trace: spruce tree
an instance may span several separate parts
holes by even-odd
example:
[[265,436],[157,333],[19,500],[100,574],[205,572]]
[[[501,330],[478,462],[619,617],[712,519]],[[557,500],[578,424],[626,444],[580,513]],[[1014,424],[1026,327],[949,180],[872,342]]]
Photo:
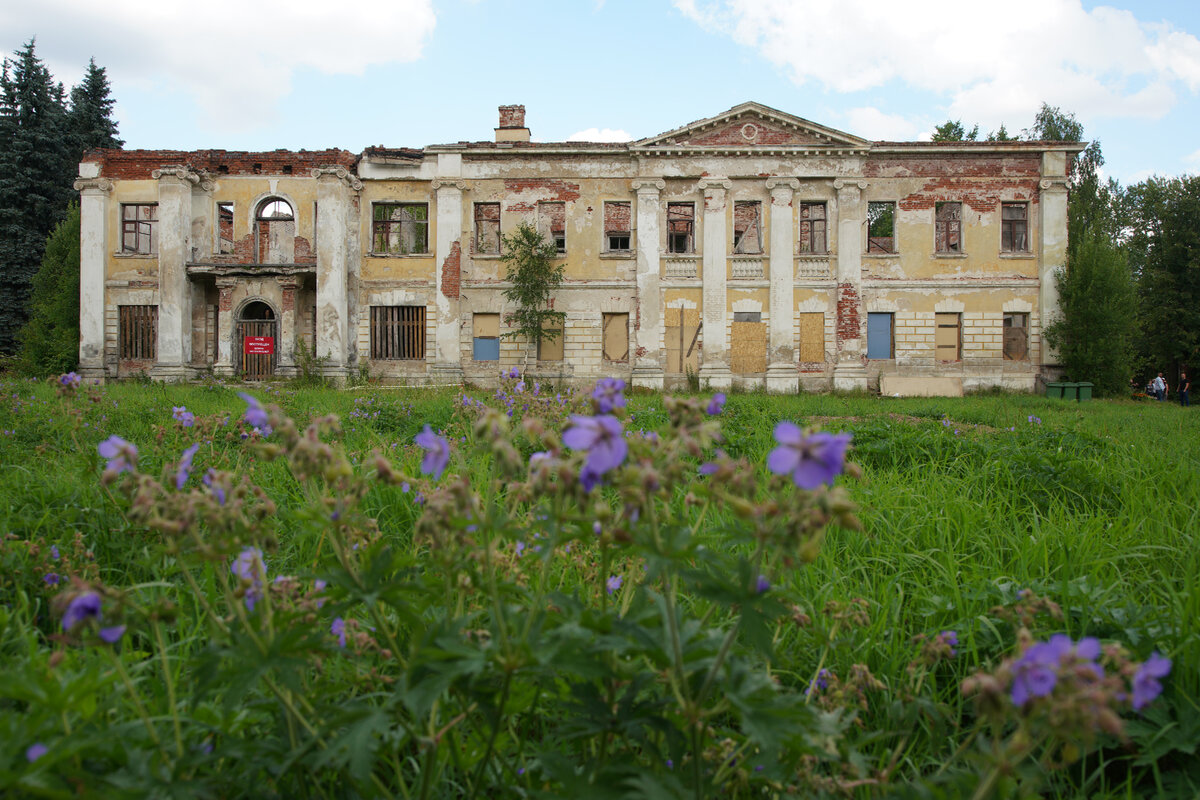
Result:
[[75,138],[74,144],[81,159],[86,150],[94,148],[121,148],[124,143],[118,136],[117,124],[112,117],[115,101],[110,95],[110,87],[105,68],[97,67],[92,57],[82,82],[71,90],[70,119],[72,133]]
[[72,184],[77,165],[69,127],[63,87],[53,81],[48,69],[36,55],[33,39],[10,59],[5,59],[0,78],[0,354],[14,351],[17,333],[24,322],[31,281],[40,264],[48,235],[65,216],[74,192]]
[[24,373],[40,376],[58,374],[73,369],[78,362],[79,343],[80,229],[80,212],[77,204],[72,204],[65,220],[56,227],[47,242],[41,267],[33,279],[28,321],[20,333],[21,346],[18,363]]

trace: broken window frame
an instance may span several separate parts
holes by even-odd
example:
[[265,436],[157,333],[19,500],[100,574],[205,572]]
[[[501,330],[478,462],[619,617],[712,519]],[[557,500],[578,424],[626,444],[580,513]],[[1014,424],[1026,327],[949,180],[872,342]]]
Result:
[[939,254],[959,254],[963,253],[962,244],[962,203],[958,201],[936,201],[935,206],[935,252]]
[[[734,201],[734,224],[733,253],[740,255],[761,255],[763,251],[762,222],[762,201]],[[752,222],[747,224],[746,228],[738,232],[739,209],[753,208],[754,212],[754,218]]]
[[[1003,319],[1003,359],[1009,361],[1029,361],[1029,322],[1030,314],[1026,312],[1004,312]],[[1012,324],[1020,321],[1020,325]],[[1018,335],[1014,332],[1022,332]]]
[[[1025,202],[1003,202],[1001,206],[1001,236],[1000,251],[1006,253],[1027,253],[1031,252],[1029,245],[1029,204]],[[1020,211],[1020,216],[1009,216],[1009,211]]]
[[[632,251],[632,203],[628,201],[605,201],[603,206],[604,238],[604,251],[612,253],[626,253]],[[609,206],[616,207],[623,206],[627,209],[625,215],[628,222],[624,228],[616,227],[615,223],[610,223]]]
[[[410,255],[429,255],[429,204],[417,202],[379,202],[372,205],[372,254],[397,256]],[[412,215],[413,210],[423,214],[423,219]],[[408,214],[408,218],[398,217],[397,214]],[[407,245],[408,241],[412,243],[411,249]]]
[[122,234],[121,239],[121,252],[125,254],[140,255],[156,255],[158,242],[157,231],[157,203],[133,203],[121,205]]
[[[667,253],[689,255],[695,253],[695,210],[696,204],[692,202],[668,202],[667,207]],[[678,215],[673,218],[672,213]]]
[[[866,253],[897,254],[895,231],[896,203],[892,201],[869,201],[867,205],[867,242]],[[888,235],[882,235],[886,229]]]
[[[297,229],[297,222],[295,210],[290,201],[278,196],[271,196],[262,200],[258,205],[255,215],[254,229],[255,263],[261,264],[276,263],[265,260],[270,252],[270,242],[272,226],[289,222],[293,224],[291,234],[294,242]],[[286,209],[286,214],[280,213],[281,209]]]
[[[807,255],[825,255],[829,254],[828,243],[828,217],[827,202],[800,202],[799,240],[799,253]],[[812,216],[813,212],[819,209],[820,213],[819,217]]]
[[[502,247],[501,226],[501,213],[500,202],[476,202],[474,206],[473,218],[475,227],[475,234],[472,240],[475,254],[500,256]],[[495,209],[495,219],[484,215],[490,209]]]
[[221,254],[233,254],[235,250],[234,228],[235,222],[235,203],[227,201],[216,202],[216,253]]
[[[552,242],[558,255],[566,255],[567,251],[566,234],[566,203],[562,201],[540,201],[537,205],[537,213],[538,231],[547,242]],[[560,214],[555,214],[555,206],[561,210]],[[562,227],[556,227],[555,216],[559,218],[557,222]]]

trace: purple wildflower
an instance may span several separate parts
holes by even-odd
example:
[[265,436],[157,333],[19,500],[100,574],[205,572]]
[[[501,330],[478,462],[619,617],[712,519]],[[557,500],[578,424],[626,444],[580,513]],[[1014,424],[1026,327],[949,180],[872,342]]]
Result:
[[59,376],[59,382],[63,387],[72,388],[77,388],[81,382],[81,376],[72,371]]
[[1031,424],[1038,424],[1038,425],[1042,424],[1042,420],[1038,417],[1034,415],[1029,415],[1026,420]]
[[182,427],[193,427],[195,418],[193,413],[187,410],[185,406],[172,407],[172,415],[175,420],[181,423]]
[[127,471],[133,471],[137,463],[138,453],[137,447],[118,436],[113,435],[98,445],[98,452],[100,456],[109,460],[105,469],[112,472],[119,473]]
[[43,579],[46,584],[52,586],[59,584],[60,580],[61,580],[60,576],[56,573],[51,572],[44,575]]
[[226,494],[225,490],[220,484],[216,483],[216,473],[214,469],[210,468],[205,474],[202,479],[202,483],[209,488],[212,493],[217,500],[219,505],[223,506],[226,501]]
[[34,762],[46,754],[50,750],[47,746],[39,742],[29,746],[25,752],[25,757],[30,764]]
[[262,596],[262,588],[266,570],[262,552],[259,548],[247,547],[236,557],[231,566],[231,571],[241,582],[250,584],[246,588],[244,599],[247,609],[253,611],[255,604]]
[[526,387],[525,382],[522,380],[517,382],[514,387],[514,391],[517,393],[523,393]]
[[606,582],[606,586],[608,594],[612,594],[621,588],[623,581],[623,577],[618,575],[613,575],[608,578]]
[[806,696],[817,691],[828,689],[828,677],[829,673],[827,669],[822,668],[804,692]]
[[707,476],[717,473],[719,466],[714,462],[704,462],[699,468],[699,474],[703,476]]
[[1098,640],[1090,637],[1081,640],[1076,646],[1068,635],[1056,634],[1047,642],[1033,644],[1013,666],[1013,683],[1010,696],[1015,705],[1024,706],[1030,699],[1049,695],[1057,684],[1059,668],[1070,658],[1082,661],[1098,678],[1103,676],[1102,668],[1093,661],[1100,655],[1101,649]]
[[617,408],[625,408],[626,400],[622,393],[625,387],[625,383],[622,379],[604,378],[597,383],[592,394],[596,410],[600,414],[608,414]]
[[100,595],[92,590],[75,596],[68,605],[62,620],[62,627],[65,632],[70,632],[80,623],[88,619],[95,619],[99,621],[101,617],[102,601]]
[[726,394],[718,392],[711,399],[706,408],[706,413],[711,416],[718,415],[722,413],[726,400]]
[[102,640],[110,644],[114,644],[121,639],[126,630],[125,624],[99,629],[98,634]]
[[506,377],[510,379],[519,379],[520,375],[519,369],[516,367],[512,367],[508,372]]
[[780,445],[769,454],[767,462],[768,469],[774,474],[785,475],[790,473],[797,487],[813,490],[822,484],[832,484],[837,475],[843,471],[846,452],[852,437],[846,433],[832,434],[820,432],[805,436],[799,427],[785,420],[777,425],[774,432],[775,439]]
[[448,465],[450,454],[449,444],[446,439],[434,433],[427,423],[423,431],[414,437],[414,442],[426,451],[422,461],[420,469],[423,474],[431,475],[434,481],[438,480]]
[[959,642],[956,631],[951,630],[941,631],[939,636],[942,642],[946,644],[950,649],[949,651],[951,656],[956,656]]
[[238,396],[247,404],[247,408],[243,416],[243,420],[252,427],[264,430],[269,436],[269,427],[268,423],[269,417],[268,413],[259,400],[248,393],[243,392],[239,392]]
[[332,622],[330,632],[338,638],[339,647],[345,648],[346,644],[346,626],[343,618],[337,617]]
[[60,552],[57,545],[51,545],[50,550],[51,558],[56,561],[60,559]]
[[771,586],[769,579],[763,575],[759,575],[756,580],[755,590],[757,594],[762,594],[770,590]]
[[590,491],[599,481],[603,474],[621,465],[627,456],[628,447],[622,435],[622,425],[616,418],[608,415],[593,417],[572,415],[570,419],[571,426],[563,433],[563,444],[572,449],[586,451],[588,456],[580,475],[580,481],[586,491]]
[[175,477],[177,491],[182,489],[190,476],[193,466],[192,464],[194,456],[200,447],[200,443],[195,443],[183,452],[179,463],[177,469]]
[[1162,691],[1162,685],[1159,679],[1166,677],[1170,672],[1172,664],[1171,660],[1154,652],[1138,669],[1132,681],[1133,691],[1132,705],[1134,709],[1139,711],[1156,698]]

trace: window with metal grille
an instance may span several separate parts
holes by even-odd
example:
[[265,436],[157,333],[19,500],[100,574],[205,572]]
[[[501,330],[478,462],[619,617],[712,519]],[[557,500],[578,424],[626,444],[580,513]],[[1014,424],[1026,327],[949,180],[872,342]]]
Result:
[[734,205],[734,243],[733,252],[737,254],[757,254],[762,253],[761,220],[761,203],[757,201],[736,201]]
[[424,360],[426,352],[426,308],[422,306],[370,306],[370,351],[372,360]]
[[539,202],[537,207],[538,217],[538,231],[546,241],[554,243],[557,254],[566,254],[565,211],[565,203],[560,201],[551,202]]
[[1027,224],[1028,220],[1028,203],[1002,203],[1001,232],[1001,252],[1029,252]]
[[605,249],[609,252],[622,252],[631,250],[631,203],[619,201],[605,201],[604,209]]
[[961,313],[936,313],[935,318],[935,340],[936,358],[940,361],[959,361],[960,355]]
[[157,356],[157,329],[158,309],[157,305],[123,305],[118,307],[119,332],[118,337],[119,359],[124,360],[155,360]]
[[499,254],[501,245],[500,212],[500,203],[475,203],[474,208],[475,234],[475,252],[479,254]]
[[1029,313],[1011,313],[1005,312],[1003,322],[1003,356],[1005,360],[1026,360],[1028,356],[1028,347]]
[[667,203],[667,249],[668,253],[689,254],[694,252],[694,231],[695,203]]
[[373,207],[373,243],[372,252],[376,254],[398,255],[425,254],[429,253],[428,240],[428,203],[375,203]]
[[895,214],[895,202],[868,202],[868,212],[867,253],[896,253],[894,224]]
[[827,243],[827,230],[826,203],[800,203],[799,252],[809,254],[824,254],[828,252]]
[[157,219],[157,204],[122,204],[122,252],[148,255],[157,253],[158,240],[156,227]]
[[962,253],[961,230],[961,216],[962,206],[961,202],[951,202],[947,201],[935,203],[935,249],[937,253]]

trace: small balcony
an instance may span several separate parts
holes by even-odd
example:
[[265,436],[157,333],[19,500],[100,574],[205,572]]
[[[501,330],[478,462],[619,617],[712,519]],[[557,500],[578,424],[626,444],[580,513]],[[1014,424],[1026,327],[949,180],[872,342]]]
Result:
[[664,254],[661,258],[663,274],[664,279],[671,280],[694,280],[700,278],[700,256],[696,254]]
[[752,256],[731,256],[729,260],[732,279],[761,279],[765,277],[765,258],[759,254]]

